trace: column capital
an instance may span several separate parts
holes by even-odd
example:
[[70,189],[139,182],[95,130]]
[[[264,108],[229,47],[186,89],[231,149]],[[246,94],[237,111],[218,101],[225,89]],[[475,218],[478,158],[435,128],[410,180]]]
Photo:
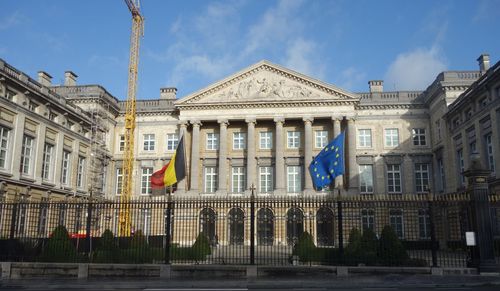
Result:
[[224,125],[226,126],[230,124],[229,123],[228,119],[218,119],[217,121],[221,126]]
[[251,123],[255,124],[256,122],[256,118],[254,117],[247,117],[246,119],[245,117],[245,122],[250,124]]
[[194,119],[189,121],[191,125],[192,124],[194,126],[201,126],[202,124],[202,122],[200,120]]
[[186,120],[179,120],[178,123],[181,127],[187,127],[188,123],[188,121]]
[[273,119],[275,123],[283,123],[285,122],[285,118],[281,116],[277,117],[273,117],[275,118]]
[[307,122],[312,123],[314,121],[314,117],[310,116],[304,116],[302,119],[306,124]]
[[341,121],[343,120],[343,116],[337,116],[333,115],[335,116],[331,116],[331,120],[334,121]]
[[355,115],[349,115],[351,116],[346,116],[347,121],[350,122],[354,122],[357,118],[357,116]]

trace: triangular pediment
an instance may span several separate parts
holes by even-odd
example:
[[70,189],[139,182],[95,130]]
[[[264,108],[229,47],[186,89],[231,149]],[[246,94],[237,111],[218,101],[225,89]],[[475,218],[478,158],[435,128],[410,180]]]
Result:
[[325,101],[334,101],[338,100],[347,101],[358,101],[360,97],[355,94],[296,72],[271,63],[267,61],[262,61],[201,90],[176,101],[176,105],[181,106],[198,105],[205,104],[244,103],[283,102]]

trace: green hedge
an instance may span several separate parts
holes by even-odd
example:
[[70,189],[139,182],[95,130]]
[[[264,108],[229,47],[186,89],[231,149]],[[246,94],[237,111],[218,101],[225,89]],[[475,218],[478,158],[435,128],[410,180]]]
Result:
[[46,262],[83,262],[87,259],[83,256],[78,254],[76,249],[70,239],[68,232],[64,226],[59,226],[55,228],[38,258],[39,261]]

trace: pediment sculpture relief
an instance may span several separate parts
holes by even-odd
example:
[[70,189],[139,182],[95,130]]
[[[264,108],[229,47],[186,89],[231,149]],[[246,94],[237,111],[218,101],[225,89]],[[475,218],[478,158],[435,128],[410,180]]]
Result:
[[295,99],[299,100],[315,98],[321,98],[320,94],[311,90],[306,87],[296,83],[285,79],[274,79],[267,77],[256,78],[254,76],[252,79],[241,82],[223,90],[204,100],[206,101],[213,102],[246,101],[253,101],[266,100],[270,101],[277,100],[291,100]]

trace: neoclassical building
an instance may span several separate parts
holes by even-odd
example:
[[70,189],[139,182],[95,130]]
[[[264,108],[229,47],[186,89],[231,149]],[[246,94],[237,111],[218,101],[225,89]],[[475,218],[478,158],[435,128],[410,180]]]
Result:
[[[364,194],[371,195],[391,194],[450,193],[464,190],[467,184],[461,172],[468,168],[471,152],[478,152],[485,167],[491,169],[490,185],[495,193],[500,192],[500,76],[498,63],[490,68],[489,54],[479,56],[479,70],[442,72],[422,91],[384,91],[382,80],[369,81],[368,92],[351,92],[266,61],[259,62],[209,86],[182,98],[176,97],[176,88],[162,88],[158,99],[138,100],[135,139],[134,197],[154,196],[148,177],[170,160],[181,135],[185,136],[187,177],[176,186],[175,195],[217,197],[245,197],[254,184],[256,196],[283,196],[323,195],[334,189],[344,195]],[[65,72],[65,84],[53,85],[49,73],[40,71],[37,82],[5,61],[0,59],[0,192],[2,199],[60,200],[90,196],[113,200],[121,193],[124,119],[125,104],[100,85],[79,85],[74,72]],[[346,174],[337,178],[331,188],[316,192],[306,168],[315,155],[342,130],[346,132]]]

